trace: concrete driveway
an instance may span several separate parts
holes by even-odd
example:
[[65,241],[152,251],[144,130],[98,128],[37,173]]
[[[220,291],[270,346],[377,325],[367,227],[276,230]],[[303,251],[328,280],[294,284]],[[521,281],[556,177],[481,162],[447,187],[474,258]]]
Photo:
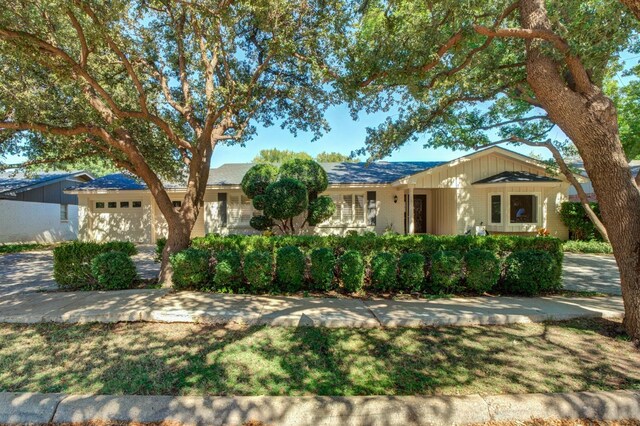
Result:
[[620,278],[618,268],[615,259],[612,255],[596,255],[565,253],[563,267],[563,283],[565,288],[570,290],[585,291],[593,291],[608,294],[617,295],[621,295]]
[[[51,251],[35,251],[4,255],[0,255],[0,296],[24,292],[57,288],[52,276],[52,266],[53,260]],[[564,261],[563,274],[564,285],[566,289],[581,291],[595,291],[608,294],[620,295],[621,291],[617,266],[613,256],[587,255],[566,253]],[[138,245],[139,254],[133,257],[138,269],[139,274],[144,278],[152,278],[158,275],[160,264],[153,262],[155,246],[151,245]]]
[[[44,250],[0,255],[0,296],[43,290],[57,289],[57,285],[53,279],[53,255],[51,250]],[[134,258],[139,274],[142,278],[154,278],[159,272],[159,264],[153,262],[155,246],[151,245],[137,245],[138,253]]]

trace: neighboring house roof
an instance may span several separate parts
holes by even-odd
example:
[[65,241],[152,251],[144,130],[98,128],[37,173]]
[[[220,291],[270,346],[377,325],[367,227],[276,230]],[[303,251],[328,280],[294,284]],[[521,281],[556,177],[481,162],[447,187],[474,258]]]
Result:
[[492,184],[513,183],[517,183],[524,182],[522,183],[555,182],[560,182],[560,180],[546,176],[533,174],[534,173],[524,172],[506,171],[474,182],[473,184]]
[[[66,189],[69,191],[96,191],[105,190],[109,191],[130,190],[147,190],[147,185],[142,180],[137,177],[122,173],[114,173],[97,178],[91,181],[68,188]],[[184,188],[186,185],[176,183],[164,182],[165,187],[171,189]]]
[[71,178],[83,176],[89,179],[94,179],[89,173],[82,171],[60,172],[44,172],[31,175],[25,175],[24,173],[8,172],[0,173],[0,195],[14,196],[19,193],[43,186],[48,185]]

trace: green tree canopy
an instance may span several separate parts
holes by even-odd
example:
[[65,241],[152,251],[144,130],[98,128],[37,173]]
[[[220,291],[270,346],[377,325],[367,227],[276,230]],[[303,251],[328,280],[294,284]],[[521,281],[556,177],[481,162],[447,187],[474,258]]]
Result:
[[[263,163],[280,164],[293,159],[297,159],[310,160],[314,158],[311,155],[303,151],[297,152],[289,150],[280,150],[276,148],[261,150],[257,156],[251,161],[255,163]],[[321,162],[355,162],[359,160],[337,152],[320,152],[315,158],[316,161]]]
[[[326,189],[328,185],[327,175],[323,168],[313,160],[294,158],[282,164],[279,169],[269,164],[258,164],[252,167],[244,176],[242,182],[243,192],[252,200],[254,208],[264,214],[252,218],[250,224],[254,229],[265,231],[269,230],[276,226],[282,233],[293,234],[300,231],[307,225],[314,226],[330,217],[335,211],[335,204],[330,197],[316,195]],[[302,223],[296,225],[296,219],[302,215]]]

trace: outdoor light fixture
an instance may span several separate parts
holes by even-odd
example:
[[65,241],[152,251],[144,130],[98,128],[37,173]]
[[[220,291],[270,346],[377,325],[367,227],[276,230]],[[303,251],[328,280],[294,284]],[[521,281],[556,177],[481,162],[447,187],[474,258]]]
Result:
[[398,196],[396,195],[394,195],[393,199],[394,203],[397,203],[398,199]]

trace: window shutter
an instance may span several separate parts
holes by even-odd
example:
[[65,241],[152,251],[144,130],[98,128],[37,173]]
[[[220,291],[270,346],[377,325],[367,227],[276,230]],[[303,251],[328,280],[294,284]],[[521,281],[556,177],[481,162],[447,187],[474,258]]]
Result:
[[375,226],[376,224],[377,205],[376,204],[376,191],[367,191],[367,225],[371,226]]
[[227,226],[227,193],[220,192],[218,195],[218,211],[220,226],[225,227]]

